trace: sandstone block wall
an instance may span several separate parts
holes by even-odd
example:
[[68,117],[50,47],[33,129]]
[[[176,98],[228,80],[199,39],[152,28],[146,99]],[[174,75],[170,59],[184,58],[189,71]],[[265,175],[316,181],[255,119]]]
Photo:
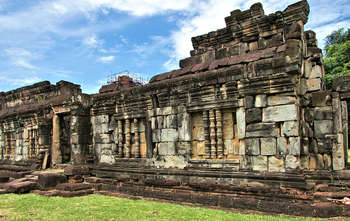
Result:
[[303,29],[308,19],[309,9],[308,1],[301,1],[287,7],[284,11],[266,15],[260,2],[245,11],[235,10],[225,19],[227,27],[192,38],[193,50],[190,57],[180,61],[180,69],[154,76],[148,84],[142,85],[125,76],[110,84],[102,87],[98,94],[90,95],[82,94],[79,86],[66,82],[59,82],[56,86],[45,82],[6,93],[1,93],[0,126],[0,158],[15,161],[26,159],[41,150],[50,150],[53,165],[70,160],[78,165],[88,161],[96,164],[118,165],[122,162],[131,167],[155,168],[202,169],[223,169],[233,171],[278,172],[325,170],[341,170],[345,168],[348,139],[348,122],[347,101],[350,88],[339,82],[332,91],[326,91],[324,85],[324,68],[322,64],[322,51],[318,48],[315,33]]

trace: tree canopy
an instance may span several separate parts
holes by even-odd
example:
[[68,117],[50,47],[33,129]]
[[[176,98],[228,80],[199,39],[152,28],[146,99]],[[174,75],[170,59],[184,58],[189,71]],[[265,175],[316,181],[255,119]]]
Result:
[[350,28],[346,32],[343,28],[333,32],[325,38],[326,42],[325,50],[326,54],[324,58],[324,62],[326,73],[327,84],[330,85],[332,80],[337,76],[347,75],[350,74]]

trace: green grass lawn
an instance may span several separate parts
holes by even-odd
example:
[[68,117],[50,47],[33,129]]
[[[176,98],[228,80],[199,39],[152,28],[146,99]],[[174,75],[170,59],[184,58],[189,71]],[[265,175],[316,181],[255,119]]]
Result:
[[182,220],[186,221],[193,220],[257,220],[265,221],[290,220],[317,220],[309,218],[295,218],[283,216],[248,215],[227,211],[186,206],[174,204],[142,200],[133,200],[121,198],[99,195],[92,195],[81,197],[68,198],[56,197],[45,197],[34,194],[17,195],[13,194],[0,195],[0,220],[64,220],[135,220],[139,221],[148,220]]

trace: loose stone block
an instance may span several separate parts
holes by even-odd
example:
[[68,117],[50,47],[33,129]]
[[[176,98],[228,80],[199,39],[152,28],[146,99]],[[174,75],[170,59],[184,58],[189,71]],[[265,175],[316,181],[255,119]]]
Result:
[[283,105],[279,106],[269,107],[263,109],[263,116],[262,121],[265,122],[271,122],[290,121],[297,120],[298,113],[298,109],[296,105]]
[[285,172],[284,162],[283,158],[278,158],[274,156],[270,156],[272,157],[268,157],[268,168],[269,172]]
[[261,151],[261,155],[271,156],[276,154],[276,138],[260,138]]
[[160,141],[163,142],[174,142],[178,140],[178,133],[176,129],[162,129],[161,132],[161,137]]
[[246,139],[246,146],[248,151],[248,155],[260,155],[260,143],[259,138],[254,138],[250,139]]
[[287,121],[283,123],[281,128],[281,132],[283,136],[291,137],[292,136],[299,136],[299,125],[298,121]]
[[267,171],[268,167],[267,156],[252,156],[252,169],[255,171]]
[[257,95],[255,98],[255,107],[266,107],[267,105],[267,99],[266,95]]
[[314,123],[314,135],[319,138],[323,138],[328,134],[332,134],[333,132],[333,121],[329,120],[315,120]]

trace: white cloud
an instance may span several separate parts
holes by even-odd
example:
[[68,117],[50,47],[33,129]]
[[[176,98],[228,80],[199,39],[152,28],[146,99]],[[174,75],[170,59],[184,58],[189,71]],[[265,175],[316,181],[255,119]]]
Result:
[[103,43],[103,41],[99,39],[95,36],[87,36],[89,37],[85,37],[82,41],[82,43],[86,46],[93,48],[96,48],[102,45]]
[[104,57],[99,57],[98,60],[99,62],[106,63],[110,63],[114,61],[115,59],[115,57],[113,56],[102,56]]
[[28,69],[36,69],[37,67],[30,63],[32,62],[30,61],[38,59],[42,56],[40,56],[25,49],[21,48],[9,48],[4,50],[5,52],[5,56],[7,56],[13,65],[17,67]]
[[32,83],[36,83],[42,80],[41,78],[37,77],[34,76],[34,77],[15,78],[10,78],[5,76],[0,76],[0,81],[2,85],[20,86],[34,84]]

